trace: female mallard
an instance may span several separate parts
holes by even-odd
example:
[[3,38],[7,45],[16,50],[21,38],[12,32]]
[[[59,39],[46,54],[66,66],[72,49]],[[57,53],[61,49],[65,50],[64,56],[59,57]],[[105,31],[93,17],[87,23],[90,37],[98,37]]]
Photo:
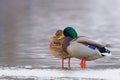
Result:
[[68,58],[68,69],[70,69],[70,58],[71,56],[67,53],[63,51],[62,44],[61,44],[63,39],[64,39],[63,31],[61,30],[57,30],[54,36],[53,36],[51,41],[49,47],[51,54],[53,54],[55,57],[62,58],[62,69],[64,69],[64,59]]
[[106,54],[110,53],[110,51],[106,49],[105,48],[106,45],[98,43],[95,42],[84,36],[80,36],[78,37],[77,33],[72,27],[68,27],[64,29],[64,33],[65,37],[62,44],[63,48],[63,50],[73,57],[80,59],[81,59],[81,63],[80,64],[81,68],[83,68],[83,70],[86,66],[86,59],[87,61],[94,60],[100,58],[104,56],[106,56]]

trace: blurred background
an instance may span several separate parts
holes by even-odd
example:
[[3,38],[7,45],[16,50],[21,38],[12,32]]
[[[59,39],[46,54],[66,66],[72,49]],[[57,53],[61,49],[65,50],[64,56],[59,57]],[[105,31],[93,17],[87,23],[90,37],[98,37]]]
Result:
[[[88,36],[89,37],[97,41],[108,43],[112,45],[112,48],[109,48],[111,51],[113,55],[110,57],[102,58],[94,61],[88,62],[88,68],[100,67],[105,68],[116,68],[120,67],[120,40],[119,42],[120,36],[120,31],[119,33],[120,27],[120,1],[118,0],[0,0],[0,65],[3,66],[29,66],[43,68],[49,67],[51,68],[60,66],[60,59],[56,58],[52,55],[50,53],[48,48],[51,37],[55,32],[58,29],[63,29],[68,26],[71,26],[75,28],[79,34],[80,35]],[[72,59],[72,67],[79,67],[79,60],[77,59]]]

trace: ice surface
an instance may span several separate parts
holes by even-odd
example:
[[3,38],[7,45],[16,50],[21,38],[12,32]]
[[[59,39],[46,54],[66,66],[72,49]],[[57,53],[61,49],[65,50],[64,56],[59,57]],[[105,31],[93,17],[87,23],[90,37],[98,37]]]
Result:
[[10,76],[23,77],[27,78],[34,77],[40,79],[44,79],[42,80],[47,79],[49,80],[51,78],[59,78],[61,77],[66,78],[64,77],[71,78],[93,78],[100,79],[115,80],[120,80],[120,69],[97,69],[99,70],[95,69],[97,70],[91,69],[82,70],[80,69],[67,70],[55,69],[0,69],[0,77],[5,76]]

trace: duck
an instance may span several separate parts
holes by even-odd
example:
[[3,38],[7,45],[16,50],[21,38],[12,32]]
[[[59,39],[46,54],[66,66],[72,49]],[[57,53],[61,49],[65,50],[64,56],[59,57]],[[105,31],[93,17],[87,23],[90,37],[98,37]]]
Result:
[[80,67],[83,69],[87,68],[86,67],[86,61],[90,61],[94,60],[107,56],[107,54],[110,54],[110,51],[104,47],[106,47],[106,44],[102,44],[102,43],[95,42],[87,37],[85,36],[78,36],[78,35],[75,29],[71,27],[66,27],[63,31],[65,37],[62,42],[62,44],[63,50],[71,56],[73,57],[81,60],[80,63]]
[[[57,30],[53,36],[52,37],[49,45],[49,49],[51,54],[58,58],[61,58],[62,59],[61,63],[62,61],[62,69],[71,69],[70,64],[70,60],[71,56],[63,50],[62,45],[62,41],[64,38],[63,30],[59,30],[61,29]],[[68,59],[68,67],[64,67],[64,60],[67,59]]]

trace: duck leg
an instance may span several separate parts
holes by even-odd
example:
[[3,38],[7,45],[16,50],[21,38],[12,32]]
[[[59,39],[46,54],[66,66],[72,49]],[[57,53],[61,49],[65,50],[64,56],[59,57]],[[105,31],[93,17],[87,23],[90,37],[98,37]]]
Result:
[[80,67],[83,69],[87,68],[86,67],[86,58],[83,58],[80,63]]
[[68,58],[68,69],[71,69],[70,64],[70,58]]
[[64,69],[64,58],[62,56],[62,69]]

